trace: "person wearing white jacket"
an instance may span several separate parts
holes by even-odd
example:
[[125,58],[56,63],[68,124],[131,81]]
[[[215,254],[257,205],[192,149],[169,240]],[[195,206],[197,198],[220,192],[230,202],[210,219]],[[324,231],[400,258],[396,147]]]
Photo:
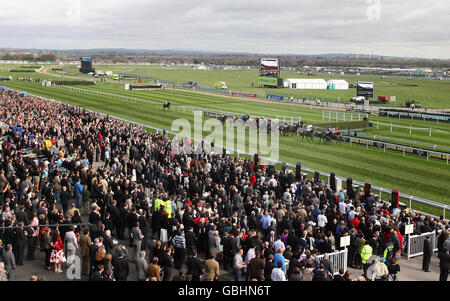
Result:
[[382,281],[386,280],[389,274],[386,264],[384,263],[382,258],[380,258],[380,260],[374,264],[374,267],[373,267],[371,280],[374,281]]

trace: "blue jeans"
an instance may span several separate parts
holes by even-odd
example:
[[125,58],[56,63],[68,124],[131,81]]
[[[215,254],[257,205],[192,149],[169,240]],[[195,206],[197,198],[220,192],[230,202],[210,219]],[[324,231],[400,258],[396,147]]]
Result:
[[235,281],[241,281],[242,275],[242,269],[234,269],[235,275]]
[[56,202],[59,203],[60,203],[60,198],[61,190],[55,190],[54,193]]
[[75,194],[76,202],[76,206],[78,209],[81,205],[82,198],[82,194],[76,193]]

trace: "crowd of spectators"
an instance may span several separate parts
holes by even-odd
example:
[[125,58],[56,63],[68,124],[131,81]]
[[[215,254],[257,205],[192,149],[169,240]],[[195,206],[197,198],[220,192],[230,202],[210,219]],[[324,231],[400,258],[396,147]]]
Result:
[[[171,139],[162,133],[153,133],[133,124],[79,108],[9,90],[0,90],[0,119],[4,124],[1,148],[0,184],[1,230],[0,255],[10,280],[14,279],[16,266],[36,259],[36,251],[46,252],[42,267],[59,273],[73,262],[73,255],[81,255],[82,274],[92,280],[112,281],[135,280],[165,281],[172,280],[222,280],[220,269],[232,271],[235,280],[296,281],[346,281],[356,277],[343,269],[335,271],[328,254],[345,249],[339,245],[341,237],[350,236],[350,244],[347,248],[348,267],[361,268],[364,276],[359,275],[358,280],[397,280],[400,268],[397,262],[405,247],[404,225],[413,224],[415,234],[442,230],[439,239],[439,252],[447,263],[450,244],[447,220],[425,216],[383,201],[361,190],[350,193],[343,189],[334,191],[322,181],[302,176],[298,178],[293,171],[256,164],[251,160],[223,153],[177,154],[172,152]],[[129,269],[135,265],[137,279],[131,279]]]

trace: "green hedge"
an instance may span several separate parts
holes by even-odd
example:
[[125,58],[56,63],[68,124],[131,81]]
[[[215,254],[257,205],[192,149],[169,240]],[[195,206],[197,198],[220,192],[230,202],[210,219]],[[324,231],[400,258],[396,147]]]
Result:
[[9,72],[19,72],[26,73],[26,72],[30,73],[34,73],[36,71],[32,70],[16,69],[10,69]]
[[59,85],[94,85],[96,84],[92,81],[52,81],[52,84]]

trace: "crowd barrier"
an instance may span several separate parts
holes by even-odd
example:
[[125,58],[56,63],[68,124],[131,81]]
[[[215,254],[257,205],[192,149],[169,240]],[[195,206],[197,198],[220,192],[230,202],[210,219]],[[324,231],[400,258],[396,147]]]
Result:
[[407,244],[406,248],[407,250],[407,257],[408,261],[409,259],[414,257],[423,255],[424,241],[425,241],[427,236],[430,235],[431,239],[432,251],[435,252],[438,250],[437,245],[437,238],[439,234],[440,234],[442,230],[439,230],[437,234],[436,231],[425,233],[418,235],[406,235],[408,236],[406,240]]
[[[347,247],[343,250],[332,253],[328,253],[329,258],[328,258],[332,265],[334,275],[338,274],[340,269],[344,269],[344,272],[347,271],[348,253]],[[323,259],[324,255],[319,255],[315,257],[320,261]]]
[[340,121],[359,121],[363,120],[364,117],[368,119],[368,114],[366,113],[343,112],[333,111],[335,112],[327,111],[322,111],[322,120],[326,120],[339,122]]
[[428,161],[431,158],[439,159],[445,161],[448,166],[450,158],[450,153],[441,152],[420,148],[413,147],[406,145],[385,142],[383,141],[374,140],[362,138],[347,136],[343,136],[343,141],[351,144],[349,145],[356,144],[365,145],[367,149],[369,146],[378,148],[386,151],[386,149],[401,152],[405,155],[406,154],[411,154],[427,158]]

